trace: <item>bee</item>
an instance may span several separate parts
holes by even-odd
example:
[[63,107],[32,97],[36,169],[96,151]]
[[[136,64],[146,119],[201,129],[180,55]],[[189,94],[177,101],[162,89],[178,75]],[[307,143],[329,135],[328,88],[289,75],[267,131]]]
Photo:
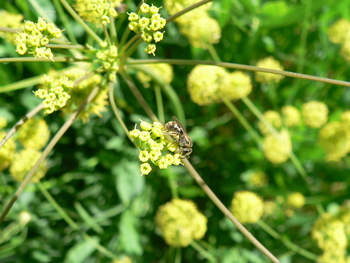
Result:
[[191,139],[188,135],[185,129],[180,122],[174,115],[173,117],[174,121],[171,121],[165,124],[165,129],[168,135],[170,135],[174,138],[174,142],[172,143],[177,143],[179,147],[178,149],[178,153],[184,158],[188,159],[190,154],[192,153],[192,149],[193,143]]

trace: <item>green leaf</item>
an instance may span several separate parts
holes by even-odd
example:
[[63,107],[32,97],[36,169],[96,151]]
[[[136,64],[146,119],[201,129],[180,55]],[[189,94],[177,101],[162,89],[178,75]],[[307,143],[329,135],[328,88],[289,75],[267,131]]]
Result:
[[64,261],[66,263],[81,263],[85,262],[88,257],[96,250],[96,245],[99,241],[100,240],[96,237],[92,237],[92,239],[90,240],[84,240],[78,243],[70,249],[69,250]]
[[121,219],[119,224],[120,238],[120,244],[122,248],[122,250],[128,253],[132,254],[141,255],[143,251],[142,252],[142,248],[140,240],[140,236],[137,230],[137,226],[138,218],[134,215],[132,211],[128,210],[122,214]]
[[126,159],[122,159],[120,163],[112,168],[112,173],[115,177],[116,182],[116,186],[118,194],[123,203],[129,203],[134,197],[138,195],[144,190],[145,184],[145,178],[140,175],[139,166],[139,162],[131,162]]

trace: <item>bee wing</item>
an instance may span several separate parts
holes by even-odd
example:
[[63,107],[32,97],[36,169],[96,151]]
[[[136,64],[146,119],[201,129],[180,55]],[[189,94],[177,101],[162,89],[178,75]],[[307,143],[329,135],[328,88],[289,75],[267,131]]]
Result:
[[172,116],[172,117],[177,124],[182,128],[185,133],[186,133],[186,130],[185,129],[179,120],[174,116]]

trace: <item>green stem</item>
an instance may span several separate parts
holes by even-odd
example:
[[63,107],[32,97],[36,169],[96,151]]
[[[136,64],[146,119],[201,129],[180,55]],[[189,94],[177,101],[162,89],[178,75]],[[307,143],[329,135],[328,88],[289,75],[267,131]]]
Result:
[[66,222],[71,228],[78,232],[83,236],[85,240],[92,242],[97,250],[101,253],[108,257],[113,259],[117,259],[117,256],[112,253],[95,241],[96,240],[90,237],[90,236],[86,234],[81,232],[80,229],[79,225],[73,221],[73,220],[64,210],[56,201],[51,195],[45,188],[43,184],[39,182],[36,184],[39,189],[41,192],[55,209],[58,213]]
[[156,84],[154,87],[155,91],[156,102],[157,106],[158,117],[161,123],[165,123],[164,110],[162,96],[160,86]]
[[207,47],[210,54],[214,61],[219,62],[221,62],[221,60],[216,51],[213,45],[211,44],[207,44]]
[[237,118],[242,125],[247,131],[255,141],[259,149],[260,148],[261,150],[261,146],[262,140],[259,135],[252,127],[247,121],[244,117],[234,105],[232,102],[226,99],[223,99],[223,101],[226,105],[232,112]]
[[258,225],[274,238],[282,242],[286,247],[299,254],[311,260],[316,262],[318,258],[318,256],[308,251],[293,243],[286,237],[282,236],[263,221],[261,220],[260,219],[257,223]]
[[[44,58],[26,57],[21,57],[19,58],[0,58],[0,63],[17,62],[53,62],[51,61],[53,60]],[[89,58],[84,57],[80,58],[62,57],[54,57],[54,61],[57,62],[91,62],[91,59]]]
[[190,245],[200,254],[210,262],[215,263],[217,262],[216,258],[211,254],[204,249],[199,243],[193,240]]
[[51,140],[35,164],[31,169],[17,190],[15,194],[1,215],[0,220],[0,224],[2,223],[14,203],[19,197],[27,185],[30,181],[34,174],[41,164],[49,154],[60,139],[68,129],[73,123],[80,113],[85,107],[89,103],[91,102],[98,92],[98,88],[96,86],[92,91],[84,102],[80,106],[77,111],[72,114],[65,123],[55,135]]
[[343,86],[350,87],[350,82],[335,80],[328,78],[320,77],[292,72],[286,71],[276,70],[240,64],[223,62],[204,61],[198,60],[192,60],[170,59],[139,59],[137,60],[128,60],[126,65],[147,64],[160,63],[166,63],[180,65],[211,65],[235,69],[258,72],[257,71],[275,74],[282,75],[287,77],[298,78],[306,80],[316,81],[330,84]]
[[277,263],[281,262],[269,251],[242,225],[232,214],[208,186],[186,158],[185,160],[184,158],[183,162],[186,168],[191,175],[198,184],[213,202],[222,212],[238,229],[244,236],[264,254],[273,262]]
[[182,253],[182,249],[181,247],[177,247],[173,249],[175,249],[175,256],[174,263],[181,263]]

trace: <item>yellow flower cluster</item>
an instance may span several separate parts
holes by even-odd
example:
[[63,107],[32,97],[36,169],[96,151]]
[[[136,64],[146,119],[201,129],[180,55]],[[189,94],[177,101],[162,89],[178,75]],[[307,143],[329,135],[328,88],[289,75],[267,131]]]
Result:
[[348,243],[345,231],[345,223],[339,218],[326,213],[317,219],[312,229],[311,234],[312,238],[316,241],[319,247],[323,250],[324,254],[319,258],[318,262],[332,263],[333,262],[345,262],[345,258],[346,250]]
[[101,71],[110,71],[114,72],[111,74],[115,74],[119,69],[118,54],[118,48],[114,45],[109,46],[109,47],[102,50],[100,50],[96,53],[96,57],[99,59],[98,63],[101,63],[102,65]]
[[45,146],[48,141],[50,136],[50,132],[47,124],[44,119],[38,118],[33,118],[29,120],[18,130],[17,137],[20,142],[23,146],[25,148],[31,148],[37,150],[39,150]]
[[[208,3],[197,8],[179,17],[175,21],[178,23],[180,31],[183,35],[187,37],[189,41],[194,47],[206,49],[208,44],[213,44],[218,43],[221,37],[221,29],[217,21],[209,16],[207,12],[211,8],[212,3]],[[173,15],[186,8],[198,2],[195,0],[183,0],[179,1],[169,0],[165,0],[165,6],[169,14]]]
[[283,129],[278,135],[278,139],[272,134],[267,135],[263,140],[262,148],[265,156],[270,162],[277,164],[283,163],[283,162],[287,161],[290,156],[292,149],[292,143],[289,134],[287,130]]
[[300,208],[304,206],[305,202],[305,198],[303,194],[298,192],[293,193],[289,194],[286,201],[288,207],[289,206],[291,208]]
[[22,55],[27,53],[32,54],[37,58],[48,58],[53,60],[53,54],[50,48],[46,48],[45,46],[50,43],[50,39],[55,38],[60,38],[62,31],[58,28],[52,23],[47,23],[43,18],[39,17],[37,23],[30,21],[25,21],[24,27],[15,39],[16,48],[16,52]]
[[155,222],[157,226],[160,230],[167,244],[171,246],[178,247],[185,247],[189,245],[193,240],[198,240],[202,238],[205,234],[207,230],[207,218],[197,210],[195,204],[191,201],[182,200],[178,199],[173,199],[172,201],[165,204],[161,206],[158,210],[155,218]]
[[241,180],[245,182],[249,188],[259,188],[267,185],[268,183],[268,178],[266,174],[262,171],[248,170],[241,175]]
[[305,125],[312,128],[319,128],[325,124],[327,122],[328,118],[328,109],[327,107],[324,103],[316,101],[311,101],[302,105],[302,115]]
[[342,18],[338,20],[331,25],[329,29],[329,38],[332,43],[339,44],[341,45],[341,54],[344,58],[345,60],[350,61],[350,21],[347,20]]
[[289,105],[285,106],[283,106],[281,110],[283,118],[284,124],[288,127],[293,127],[298,126],[301,122],[301,115],[298,109],[293,106]]
[[167,169],[171,165],[178,165],[182,164],[181,160],[182,156],[176,152],[178,145],[175,143],[168,141],[164,134],[165,134],[164,125],[155,121],[153,124],[141,121],[140,126],[141,130],[135,128],[135,129],[129,132],[130,137],[133,138],[136,145],[140,151],[139,155],[139,159],[142,163],[140,166],[141,175],[146,175],[150,173],[152,169],[148,161],[150,161],[161,169]]
[[34,92],[35,96],[44,99],[42,103],[46,114],[50,114],[62,108],[66,105],[67,101],[71,97],[68,93],[70,89],[74,88],[74,83],[66,77],[61,77],[58,79],[54,79],[56,78],[50,76],[46,76],[46,88],[41,88]]
[[[21,29],[23,26],[22,20],[24,19],[23,15],[17,14],[13,14],[5,10],[1,10],[0,13],[1,20],[0,21],[0,27],[6,27],[14,29]],[[15,41],[16,34],[10,33],[0,32],[0,37],[5,38],[8,42],[13,43],[14,43],[14,39]]]
[[118,259],[113,261],[113,263],[133,263],[132,258],[124,256],[122,259]]
[[[7,168],[12,162],[15,154],[16,148],[16,143],[11,139],[6,142],[6,143],[0,150],[0,172],[1,172]],[[6,134],[6,132],[4,131],[0,131],[0,139],[4,138]]]
[[216,66],[209,66],[199,65],[194,67],[190,73],[187,80],[187,87],[191,97],[192,101],[200,105],[208,105],[213,103],[220,102],[224,98],[228,100],[233,100],[242,98],[248,95],[252,89],[252,85],[249,76],[240,71],[229,73],[224,69]]
[[[23,181],[24,178],[29,171],[35,164],[41,155],[41,152],[35,149],[30,148],[26,148],[21,151],[15,154],[15,155],[10,167],[10,172],[15,179],[19,182]],[[44,176],[47,171],[47,163],[45,160],[39,167],[36,171],[31,180],[32,184],[37,182]]]
[[[70,114],[78,109],[78,108],[84,101],[96,85],[100,84],[102,80],[102,76],[99,74],[95,74],[90,77],[78,83],[72,88],[69,89],[69,93],[70,99],[66,101],[66,106],[60,109],[66,115]],[[100,89],[98,93],[95,97],[84,109],[78,117],[85,123],[89,121],[90,115],[95,114],[102,118],[101,112],[107,111],[108,99],[108,88],[103,88],[105,89]],[[82,68],[74,67],[60,72],[56,71],[51,71],[48,75],[50,79],[53,79],[52,86],[60,85],[59,84],[61,78],[68,79],[69,83],[72,83],[77,80],[87,75],[87,71]],[[40,90],[50,90],[50,86],[48,83],[44,83],[39,90],[34,93],[39,92],[40,96]]]
[[[158,63],[156,64],[150,64],[143,66],[147,68],[148,68],[152,71],[164,82],[168,84],[170,84],[173,78],[173,68],[170,64],[162,63]],[[138,71],[137,74],[137,78],[143,83],[144,87],[149,88],[151,80],[152,80],[150,76],[145,74],[144,72]]]
[[[280,115],[278,112],[270,110],[269,110],[265,112],[264,112],[263,116],[274,128],[278,129],[280,128],[282,124],[282,120]],[[266,126],[263,122],[259,121],[258,126],[258,127],[260,131],[263,135],[267,135],[271,134],[271,132]]]
[[264,205],[261,197],[254,193],[249,191],[239,191],[235,193],[233,198],[231,202],[231,207],[230,209],[233,215],[242,223],[256,223],[260,219],[263,214]]
[[346,156],[350,149],[350,132],[347,127],[340,122],[336,121],[328,123],[320,129],[319,133],[319,137],[318,141],[319,143],[326,153],[326,161],[339,161],[342,157]]
[[[284,77],[285,76],[270,73],[260,72],[256,72],[255,77],[256,81],[260,83],[268,83],[273,82],[277,83],[281,81]],[[270,69],[279,70],[284,70],[281,64],[274,58],[270,56],[258,61],[256,66],[258,67]]]
[[123,0],[76,0],[75,9],[78,13],[85,21],[93,23],[97,25],[97,26],[106,25],[110,23],[110,17],[117,18],[118,14],[115,7],[119,6],[122,1]]
[[[155,6],[150,6],[146,3],[142,3],[139,10],[138,14],[134,13],[130,13],[128,19],[130,21],[129,25],[129,29],[140,35],[143,40],[147,43],[151,43],[153,41],[156,43],[163,40],[163,36],[164,32],[159,31],[164,28],[166,24],[166,20],[159,15],[159,8]],[[152,54],[155,55],[156,48],[156,44],[148,44],[145,50],[148,54]]]

